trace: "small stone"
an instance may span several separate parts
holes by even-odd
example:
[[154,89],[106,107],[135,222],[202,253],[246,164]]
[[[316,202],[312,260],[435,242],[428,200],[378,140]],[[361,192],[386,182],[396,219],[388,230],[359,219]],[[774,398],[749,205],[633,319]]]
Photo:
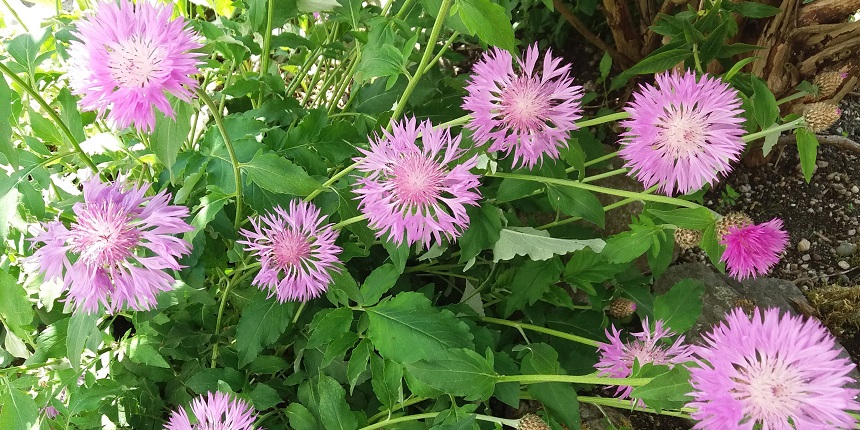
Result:
[[841,262],[840,260],[837,264],[838,267],[843,270],[847,270],[851,267],[849,263],[843,260]]
[[802,254],[801,260],[805,262],[809,261],[811,258],[812,257],[808,254],[804,254],[803,256]]
[[812,254],[812,259],[815,261],[821,261],[822,259],[822,258],[819,254],[815,253]]
[[836,249],[836,254],[840,257],[847,257],[855,253],[857,249],[857,245],[853,243],[846,242],[839,245]]
[[826,168],[829,164],[829,162],[822,160],[818,160],[816,163],[816,165],[820,168]]
[[846,186],[840,183],[834,183],[832,186],[832,188],[838,191],[840,191],[845,190]]
[[799,241],[797,245],[797,250],[800,252],[805,252],[809,250],[811,246],[811,245],[810,241],[804,238]]
[[848,235],[850,236],[854,236],[856,233],[856,229],[849,229],[847,232]]
[[852,186],[851,191],[851,192],[856,194],[856,193],[860,192],[860,187],[856,186]]

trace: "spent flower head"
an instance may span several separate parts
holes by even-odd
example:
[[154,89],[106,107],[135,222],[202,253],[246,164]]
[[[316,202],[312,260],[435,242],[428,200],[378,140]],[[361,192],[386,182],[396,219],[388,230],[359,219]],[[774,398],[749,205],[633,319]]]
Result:
[[178,258],[190,253],[190,244],[175,235],[194,230],[184,219],[188,216],[188,208],[169,204],[171,195],[164,191],[150,197],[144,197],[150,186],[127,185],[123,179],[107,184],[95,178],[83,183],[84,203],[76,203],[73,208],[77,220],[67,227],[57,220],[45,225],[45,230],[31,241],[45,244],[33,253],[29,260],[36,262],[46,279],[61,279],[76,312],[95,313],[101,303],[111,314],[128,307],[135,310],[149,310],[155,305],[157,292],[171,290],[175,279],[166,271],[181,269]]
[[725,262],[731,276],[739,280],[766,274],[779,260],[788,243],[788,235],[783,229],[783,224],[781,220],[776,218],[761,224],[744,223],[727,227],[727,233],[720,237],[719,243],[726,247],[721,257],[721,261]]
[[[663,341],[676,334],[665,327],[662,320],[656,320],[652,331],[647,316],[642,322],[643,332],[632,333],[633,339],[626,341],[621,341],[621,332],[613,324],[611,333],[607,328],[606,333],[609,343],[602,343],[597,347],[600,354],[599,360],[595,365],[599,375],[614,378],[624,378],[631,377],[635,361],[640,366],[647,364],[672,366],[689,361],[692,353],[689,346],[684,344],[685,337],[682,335],[677,337],[673,343]],[[623,399],[629,397],[633,390],[632,386],[617,386],[616,391],[616,396]]]
[[720,174],[728,173],[731,169],[730,162],[737,160],[745,145],[741,137],[744,133],[741,101],[736,91],[716,78],[706,76],[699,77],[689,71],[683,74],[668,72],[656,76],[656,86],[644,85],[633,95],[633,99],[624,110],[630,114],[630,118],[621,122],[629,130],[622,134],[620,155],[626,162],[625,167],[631,168],[630,175],[635,177],[647,187],[658,185],[661,192],[671,196],[676,190],[683,194],[699,189],[705,184],[714,182]]
[[205,395],[201,395],[192,400],[191,405],[192,416],[188,415],[185,406],[173,411],[164,427],[165,430],[253,430],[256,417],[253,407],[240,399],[232,399],[229,394],[217,392],[210,392]]
[[141,0],[135,4],[127,0],[99,2],[96,12],[89,14],[77,23],[76,40],[70,44],[68,74],[72,93],[82,96],[80,103],[84,110],[96,110],[101,117],[107,117],[121,130],[133,124],[140,131],[152,131],[155,123],[154,106],[170,118],[174,118],[174,111],[165,93],[169,93],[187,102],[198,83],[192,76],[199,72],[197,67],[203,54],[192,51],[201,47],[195,32],[187,27],[182,16],[172,19],[173,7],[148,0]]
[[560,158],[560,149],[566,147],[569,132],[577,128],[574,122],[581,118],[582,87],[573,84],[573,78],[569,76],[570,64],[562,64],[561,58],[554,58],[548,49],[544,56],[542,67],[537,67],[539,56],[537,43],[528,48],[524,59],[516,58],[518,69],[514,69],[513,58],[509,52],[496,48],[486,52],[475,66],[467,87],[468,94],[464,99],[463,108],[471,114],[473,120],[465,126],[474,131],[473,139],[480,144],[492,141],[489,151],[503,151],[507,154],[513,153],[514,165],[532,167],[539,163],[544,155],[552,159]]
[[855,420],[847,411],[856,411],[860,406],[855,399],[859,391],[845,386],[853,380],[847,375],[856,367],[849,358],[839,358],[840,349],[824,326],[816,320],[783,314],[777,309],[762,310],[755,308],[751,319],[739,308],[735,308],[704,337],[704,345],[692,347],[698,366],[691,367],[692,401],[687,406],[697,409],[691,414],[698,422],[694,428],[711,430],[730,429],[843,429],[854,428]]
[[466,205],[476,205],[480,195],[478,191],[479,177],[469,171],[477,165],[477,157],[462,159],[463,150],[459,148],[460,136],[452,137],[449,129],[434,129],[429,120],[417,125],[414,117],[394,124],[392,132],[383,131],[383,135],[371,141],[369,150],[358,149],[365,155],[356,159],[356,169],[369,175],[356,180],[354,191],[358,196],[360,211],[368,217],[370,227],[376,230],[378,238],[387,234],[389,240],[399,245],[405,241],[409,246],[419,241],[428,248],[435,242],[441,244],[444,236],[453,241],[469,226],[469,218],[466,212]]
[[251,284],[269,290],[269,297],[276,296],[279,302],[294,301],[307,301],[317,297],[326,291],[332,280],[331,272],[340,272],[337,255],[343,250],[335,244],[337,233],[330,224],[324,224],[326,218],[315,205],[299,200],[292,200],[287,211],[278,206],[271,213],[249,218],[253,230],[240,229],[240,233],[245,238],[236,242],[245,245],[245,249],[260,258],[261,268]]

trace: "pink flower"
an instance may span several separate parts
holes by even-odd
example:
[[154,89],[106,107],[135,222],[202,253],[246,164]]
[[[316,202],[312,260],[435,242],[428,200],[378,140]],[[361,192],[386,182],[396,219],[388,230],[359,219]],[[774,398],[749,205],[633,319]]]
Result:
[[794,317],[787,313],[781,316],[778,309],[761,310],[756,307],[751,321],[741,309],[735,309],[726,316],[726,321],[720,323],[704,336],[705,345],[692,347],[699,366],[691,368],[692,400],[687,406],[697,409],[692,415],[698,422],[694,428],[711,430],[730,429],[853,429],[856,421],[847,411],[860,408],[855,398],[859,391],[844,387],[853,380],[847,375],[856,366],[847,358],[838,358],[840,351],[833,338],[817,320]]
[[68,75],[73,94],[82,96],[81,105],[84,110],[96,110],[101,117],[107,117],[121,130],[133,124],[140,131],[152,131],[155,123],[154,106],[171,119],[175,115],[165,92],[188,102],[191,94],[198,84],[191,76],[199,72],[197,67],[203,54],[190,52],[201,47],[195,32],[187,27],[182,17],[171,20],[172,7],[146,0],[141,0],[134,4],[127,0],[110,0],[99,4],[96,12],[89,15],[78,23],[75,35],[79,40],[71,42]]
[[307,301],[321,295],[332,281],[331,272],[339,272],[337,255],[343,250],[334,244],[338,233],[328,224],[322,225],[326,217],[321,215],[319,208],[309,203],[298,200],[292,200],[287,211],[278,206],[272,212],[250,220],[254,231],[242,229],[240,233],[247,239],[236,242],[246,245],[245,250],[253,253],[260,258],[261,268],[251,284],[269,290],[269,297],[276,295],[279,302],[294,301]]
[[736,91],[718,79],[705,76],[699,78],[691,71],[682,75],[668,72],[656,76],[657,88],[646,84],[637,92],[625,110],[631,117],[619,123],[630,130],[622,134],[620,155],[626,162],[625,166],[632,169],[630,173],[647,187],[658,185],[661,192],[671,196],[676,190],[683,194],[699,189],[706,183],[713,183],[719,174],[725,174],[731,170],[730,162],[737,160],[745,145],[741,137],[744,133],[741,103]]
[[84,202],[75,204],[73,209],[77,219],[68,228],[59,221],[48,223],[45,230],[31,241],[45,243],[29,258],[38,264],[46,279],[61,279],[76,310],[94,314],[101,303],[111,314],[127,307],[137,310],[149,310],[155,305],[157,292],[173,289],[174,277],[166,271],[181,269],[177,259],[190,253],[190,244],[174,235],[191,231],[192,227],[183,220],[189,215],[187,207],[169,205],[170,195],[165,190],[152,197],[144,197],[150,185],[129,187],[122,179],[107,185],[95,178],[83,183]]
[[485,53],[482,58],[474,67],[474,71],[467,87],[468,94],[464,99],[463,108],[471,113],[472,120],[466,127],[474,131],[473,139],[480,144],[494,141],[488,151],[503,151],[507,154],[514,153],[514,165],[533,167],[546,155],[554,160],[560,157],[559,149],[566,147],[570,131],[578,128],[573,122],[581,118],[582,87],[573,85],[573,78],[569,77],[570,64],[561,65],[561,59],[553,58],[549,50],[545,53],[541,70],[535,70],[539,55],[536,43],[527,50],[525,59],[515,59],[520,69],[515,71],[511,53],[495,48]]
[[720,260],[727,264],[730,275],[739,280],[765,274],[779,261],[779,257],[788,244],[788,235],[783,229],[783,222],[777,218],[759,225],[751,224],[728,227],[728,231],[721,239],[719,243],[726,246],[726,248]]
[[[652,332],[647,317],[642,321],[643,331],[638,333],[632,333],[633,339],[622,343],[621,333],[613,324],[612,332],[605,330],[609,343],[602,343],[597,347],[601,357],[595,365],[599,375],[614,378],[626,378],[632,375],[634,362],[638,361],[639,366],[648,364],[672,366],[689,361],[692,353],[689,346],[683,344],[685,338],[682,334],[671,345],[660,339],[673,337],[675,333],[663,326],[663,321],[657,320]],[[617,386],[616,391],[616,396],[623,399],[629,397],[633,390],[631,386]]]
[[256,416],[252,407],[240,399],[231,399],[230,395],[218,392],[214,393],[210,392],[205,397],[201,395],[192,400],[191,405],[192,414],[196,419],[193,424],[185,408],[181,407],[177,410],[173,411],[164,427],[165,430],[253,430]]
[[453,240],[470,224],[464,205],[476,205],[480,196],[477,189],[479,183],[478,176],[468,171],[477,165],[477,156],[462,162],[461,157],[463,152],[459,147],[460,137],[451,137],[449,129],[435,130],[427,120],[416,127],[416,120],[411,118],[394,125],[391,133],[383,131],[383,136],[370,143],[370,150],[359,149],[365,156],[355,159],[358,163],[356,170],[370,174],[357,180],[354,192],[358,195],[360,211],[368,217],[370,227],[377,230],[378,237],[388,233],[388,239],[399,245],[405,240],[408,245],[421,241],[428,249],[435,242],[441,244],[443,236]]

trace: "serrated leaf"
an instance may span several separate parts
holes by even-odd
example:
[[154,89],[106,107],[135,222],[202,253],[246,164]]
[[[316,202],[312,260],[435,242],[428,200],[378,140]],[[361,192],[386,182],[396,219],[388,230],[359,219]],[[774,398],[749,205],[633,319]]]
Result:
[[170,368],[170,366],[160,353],[156,349],[153,345],[149,343],[149,339],[145,336],[135,336],[128,339],[123,343],[128,357],[132,362],[164,368]]
[[654,318],[662,321],[668,327],[679,334],[685,332],[694,325],[702,311],[704,287],[701,281],[690,279],[684,279],[673,286],[668,292],[655,298],[654,303]]
[[298,430],[316,430],[319,428],[316,420],[312,413],[304,406],[300,403],[292,401],[286,409],[286,414],[291,428]]
[[508,178],[504,178],[500,184],[496,196],[496,202],[507,202],[517,200],[528,196],[532,194],[536,191],[541,189],[545,186],[539,182]]
[[191,118],[193,111],[191,104],[183,101],[178,100],[172,104],[174,109],[174,119],[166,117],[159,111],[155,127],[150,139],[151,149],[158,159],[168,170],[172,179],[174,173],[172,169],[175,163],[180,149],[187,139],[191,128]]
[[493,205],[483,204],[478,207],[471,207],[467,208],[467,214],[470,220],[469,228],[464,231],[462,235],[458,240],[461,251],[459,262],[464,263],[476,257],[482,250],[491,248],[494,244],[498,242],[502,225],[502,213],[500,209]]
[[242,166],[247,173],[249,180],[264,189],[274,193],[307,196],[322,185],[309,176],[303,168],[276,154],[258,152],[251,161]]
[[347,365],[347,375],[350,385],[350,393],[351,395],[360,377],[368,368],[369,359],[372,351],[372,345],[369,339],[365,338],[358,343],[353,350]]
[[634,224],[630,226],[631,230],[616,235],[609,238],[606,242],[606,246],[602,253],[608,261],[616,263],[625,263],[633,260],[648,251],[654,243],[654,239],[658,233],[663,229],[659,226],[646,226]]
[[698,230],[703,230],[715,224],[713,217],[707,208],[702,207],[698,208],[682,208],[665,211],[653,209],[647,210],[652,214],[661,219],[678,227],[687,229]]
[[78,369],[80,365],[81,352],[92,334],[98,335],[97,322],[98,316],[95,314],[90,314],[83,312],[76,312],[71,317],[69,323],[66,341],[67,354],[73,369]]
[[341,385],[334,379],[325,375],[321,375],[318,382],[319,400],[319,414],[325,429],[330,430],[354,430],[358,428],[357,421],[345,399],[345,391]]
[[493,247],[494,256],[493,261],[509,260],[518,255],[527,255],[533,260],[545,260],[550,258],[554,255],[562,255],[588,247],[597,252],[602,252],[605,242],[601,239],[562,239],[552,238],[548,232],[539,230],[529,227],[509,227],[501,230],[499,239]]
[[566,281],[591,294],[596,294],[594,284],[601,284],[605,281],[612,279],[615,275],[624,271],[629,266],[625,264],[614,264],[607,261],[601,255],[589,249],[584,249],[573,253],[565,269],[564,276]]
[[273,407],[282,402],[283,400],[275,389],[263,383],[257,383],[249,394],[249,396],[256,410],[265,410]]
[[507,298],[505,296],[503,316],[507,317],[527,304],[534,304],[548,291],[550,286],[558,282],[563,267],[559,258],[555,257],[551,259],[540,261],[528,260],[518,267],[511,269],[515,274],[506,287],[512,292]]
[[194,229],[186,233],[183,238],[189,243],[193,243],[196,236],[205,230],[206,226],[215,219],[216,215],[220,212],[232,197],[219,190],[213,190],[208,194],[200,199],[200,204],[197,209],[196,213],[190,224]]
[[15,278],[4,271],[0,270],[0,316],[11,331],[19,335],[19,337],[25,337],[28,335],[27,330],[33,318],[33,313],[32,306],[29,300],[27,291],[19,284]]
[[393,408],[398,402],[402,400],[403,392],[402,393],[403,366],[391,360],[384,359],[374,354],[370,354],[370,360],[372,375],[371,383],[373,391],[377,398],[381,403],[389,408]]
[[353,321],[353,313],[351,309],[347,307],[332,309],[326,309],[319,312],[315,315],[310,327],[311,333],[306,348],[312,349],[317,348],[338,338],[348,331]]
[[406,364],[407,371],[416,378],[432,387],[451,395],[463,397],[468,401],[485,400],[492,395],[496,379],[498,375],[486,359],[472,350],[466,349],[453,349],[448,352],[446,357],[442,359],[424,360]]
[[457,0],[456,4],[462,21],[472,34],[477,34],[478,38],[490,45],[498,47],[513,52],[515,48],[515,41],[513,28],[504,7],[489,0]]
[[455,317],[453,313],[433,307],[430,301],[422,294],[411,292],[402,292],[392,299],[366,309],[369,320],[368,336],[382,357],[401,363],[406,363],[426,359],[443,358],[449,349],[460,348],[474,348],[473,336],[466,324]]
[[677,365],[669,371],[661,374],[653,378],[648,384],[634,388],[631,397],[643,400],[647,406],[658,410],[680,408],[692,399],[688,394],[693,391],[690,382],[690,372],[683,366]]
[[605,212],[601,203],[590,191],[572,187],[564,187],[547,185],[548,197],[553,208],[573,217],[580,217],[595,224],[600,228],[604,228],[605,224]]
[[[575,388],[569,384],[551,382],[553,383],[530,384],[527,391],[537,400],[541,401],[552,417],[571,428],[578,428],[580,423],[579,409],[577,405]],[[541,343],[534,343],[522,348],[527,351],[522,360],[521,369],[522,374],[564,374],[558,361],[558,354],[551,346]]]
[[34,428],[38,428],[36,425],[39,415],[39,411],[33,398],[29,395],[7,384],[6,388],[0,397],[0,405],[4,405],[0,410],[0,428],[4,429],[27,430]]
[[387,263],[374,269],[361,286],[360,291],[363,301],[359,304],[366,306],[376,304],[385,293],[392,288],[400,276],[400,272],[394,264]]
[[239,358],[239,368],[243,367],[254,360],[263,348],[275,342],[286,329],[289,324],[294,312],[294,302],[280,303],[274,298],[265,298],[265,293],[259,293],[243,310],[237,327],[236,338],[236,347]]

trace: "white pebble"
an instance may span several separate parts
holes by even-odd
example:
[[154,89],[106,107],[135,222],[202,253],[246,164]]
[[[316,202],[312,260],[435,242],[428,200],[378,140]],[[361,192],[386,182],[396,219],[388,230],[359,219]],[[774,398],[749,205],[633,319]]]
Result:
[[849,263],[843,260],[844,261],[840,261],[836,264],[843,270],[847,270],[851,267]]
[[799,241],[797,245],[797,250],[800,252],[805,252],[809,250],[811,246],[811,245],[810,241],[804,238]]

